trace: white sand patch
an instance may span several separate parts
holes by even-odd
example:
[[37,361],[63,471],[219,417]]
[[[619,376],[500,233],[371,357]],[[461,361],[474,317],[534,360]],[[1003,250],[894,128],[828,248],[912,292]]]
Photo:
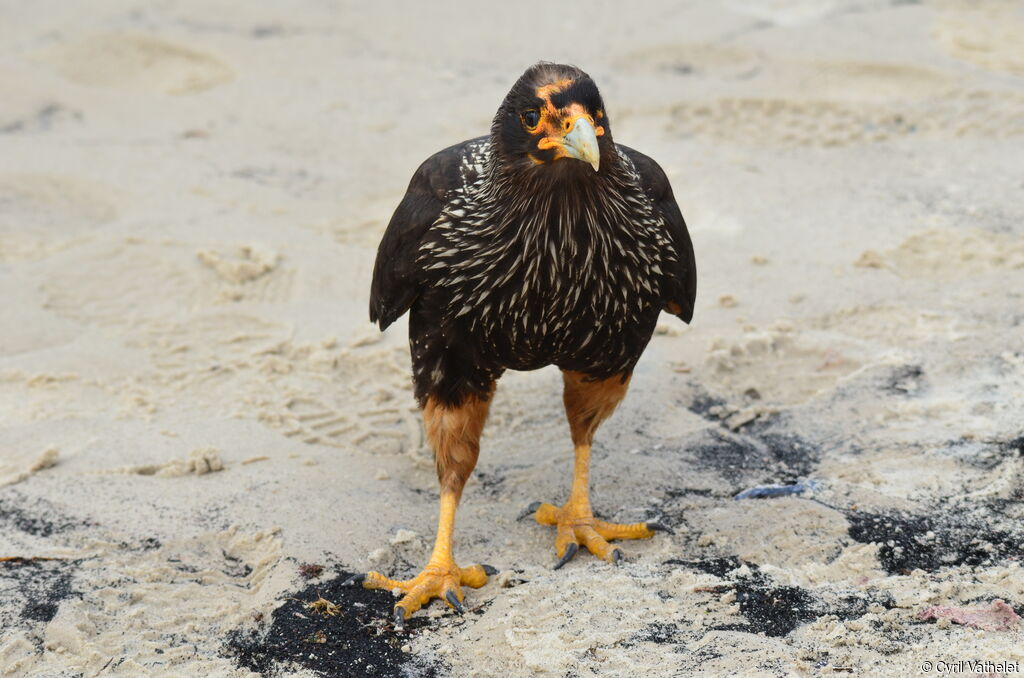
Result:
[[197,254],[200,261],[210,267],[224,280],[230,283],[239,284],[253,281],[273,270],[278,260],[278,254],[272,250],[256,246],[242,246],[236,256],[223,255],[214,250],[200,250]]
[[240,677],[252,675],[247,671],[234,667],[228,658],[215,658],[228,631],[251,622],[253,610],[270,611],[274,605],[268,594],[282,583],[276,567],[281,557],[281,538],[267,533],[245,534],[234,528],[169,542],[150,550],[123,551],[111,543],[94,542],[74,555],[84,559],[74,581],[88,593],[67,602],[42,631],[43,653],[38,653],[21,632],[0,643],[0,657],[5,657],[4,675],[42,675],[68,669],[92,674],[111,669],[115,675],[176,675],[196,673]]
[[[706,366],[719,382],[738,398],[743,399],[755,406],[772,407],[782,404],[795,404],[828,390],[844,377],[859,369],[863,360],[861,348],[841,336],[800,331],[790,322],[780,321],[765,328],[747,327],[737,340],[718,338],[712,341],[707,351]],[[781,381],[774,377],[780,370],[801,375],[798,379]]]
[[912,235],[894,249],[883,254],[870,250],[865,251],[856,264],[868,268],[887,268],[902,276],[923,276],[935,278],[958,278],[1006,269],[1024,269],[1024,242],[1019,235],[1014,234],[944,229],[926,231]]
[[1024,74],[1024,55],[1020,51],[1019,37],[1024,29],[1024,10],[1017,4],[989,0],[984,2],[965,3],[951,2],[943,3],[942,8],[933,21],[932,33],[939,45],[953,56],[985,68],[1013,73],[1019,75]]
[[36,454],[29,462],[19,464],[17,460],[18,455],[9,455],[14,458],[0,464],[0,486],[9,485],[23,481],[39,471],[53,467],[58,463],[59,451],[53,447],[48,447],[40,453]]
[[153,475],[160,477],[179,477],[189,475],[202,475],[223,470],[225,467],[220,455],[220,451],[213,448],[199,448],[191,451],[186,459],[175,459],[163,464],[152,464],[123,467],[103,472],[110,473]]
[[119,196],[111,189],[80,177],[51,174],[30,174],[18,172],[0,174],[0,261],[10,261],[41,258],[66,248],[88,236],[99,226],[115,219],[118,213],[117,202]]

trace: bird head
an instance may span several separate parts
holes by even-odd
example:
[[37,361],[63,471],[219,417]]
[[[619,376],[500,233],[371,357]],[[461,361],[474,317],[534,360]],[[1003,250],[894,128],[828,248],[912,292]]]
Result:
[[589,170],[599,172],[603,155],[610,152],[612,141],[607,115],[597,86],[587,74],[576,67],[542,62],[530,67],[516,82],[499,108],[492,125],[491,136],[503,163],[521,169],[557,169],[569,171]]

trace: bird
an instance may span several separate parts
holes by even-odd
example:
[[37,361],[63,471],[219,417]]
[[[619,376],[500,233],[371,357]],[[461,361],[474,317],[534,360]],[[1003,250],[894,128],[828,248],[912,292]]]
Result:
[[433,551],[423,571],[409,580],[395,580],[375,571],[353,576],[350,585],[396,591],[402,596],[393,609],[394,626],[400,631],[413,613],[437,597],[459,612],[465,612],[463,587],[480,588],[496,570],[488,565],[458,566],[452,553],[455,516],[465,483],[476,465],[482,433],[498,380],[506,370],[525,371],[556,365],[562,372],[564,406],[574,450],[574,468],[569,496],[562,506],[534,501],[527,510],[539,524],[556,527],[555,569],[562,567],[582,548],[615,565],[624,557],[612,540],[648,538],[671,528],[658,522],[616,524],[594,518],[589,491],[591,447],[596,430],[625,397],[634,367],[650,340],[662,310],[690,324],[696,297],[696,267],[692,241],[664,170],[648,156],[613,141],[609,116],[595,81],[578,67],[539,61],[520,76],[498,108],[488,134],[445,148],[426,159],[414,174],[379,243],[369,297],[369,317],[383,331],[407,311],[413,387],[435,463],[440,489],[438,526]]

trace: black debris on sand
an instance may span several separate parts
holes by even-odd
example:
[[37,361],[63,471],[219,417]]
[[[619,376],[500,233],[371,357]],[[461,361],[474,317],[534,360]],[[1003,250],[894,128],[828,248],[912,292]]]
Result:
[[988,511],[984,517],[974,520],[967,509],[954,512],[937,508],[931,515],[922,515],[899,512],[875,513],[863,511],[843,511],[850,525],[849,536],[858,542],[879,544],[879,561],[888,574],[907,574],[916,569],[931,572],[945,567],[986,565],[1010,558],[1021,558],[1024,554],[1020,546],[1023,535],[993,526],[994,511]]
[[[339,571],[334,578],[312,584],[288,596],[284,603],[273,612],[271,618],[253,630],[238,630],[229,637],[225,650],[241,666],[265,676],[286,676],[298,666],[328,678],[404,677],[431,678],[438,675],[439,665],[402,650],[412,637],[432,622],[421,615],[407,620],[405,632],[395,632],[391,619],[395,598],[389,592],[364,589],[360,586],[344,586],[345,581],[354,573]],[[340,611],[334,615],[324,614],[306,606],[320,597],[337,605]]]
[[5,592],[6,604],[0,611],[0,627],[10,628],[26,622],[50,622],[56,615],[61,601],[80,594],[73,588],[73,578],[80,561],[74,560],[45,560],[19,559],[0,562],[0,589]]

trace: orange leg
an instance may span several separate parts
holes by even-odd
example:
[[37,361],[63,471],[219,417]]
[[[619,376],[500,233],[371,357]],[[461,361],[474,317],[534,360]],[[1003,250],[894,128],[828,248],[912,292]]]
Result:
[[456,510],[465,483],[476,464],[479,451],[479,440],[488,411],[490,394],[485,397],[470,396],[457,406],[444,405],[433,397],[428,398],[423,412],[427,436],[435,452],[435,461],[441,489],[439,522],[433,553],[422,572],[410,580],[392,580],[376,572],[370,572],[361,578],[364,588],[397,590],[405,594],[394,607],[395,626],[402,629],[405,620],[433,598],[443,598],[449,606],[460,612],[464,611],[462,586],[480,588],[487,582],[488,575],[497,572],[487,565],[477,565],[461,568],[456,564],[453,555],[453,535]]
[[672,531],[660,523],[651,522],[623,525],[594,519],[589,499],[589,475],[591,448],[594,434],[600,423],[610,415],[625,396],[628,387],[629,375],[620,375],[604,380],[588,380],[583,373],[563,371],[564,385],[564,402],[575,449],[575,461],[572,487],[568,501],[560,507],[545,503],[535,503],[529,507],[538,523],[556,526],[556,555],[560,558],[554,569],[562,567],[577,553],[581,545],[598,557],[616,564],[622,557],[621,550],[607,543],[615,539],[638,539],[652,537],[656,531]]

